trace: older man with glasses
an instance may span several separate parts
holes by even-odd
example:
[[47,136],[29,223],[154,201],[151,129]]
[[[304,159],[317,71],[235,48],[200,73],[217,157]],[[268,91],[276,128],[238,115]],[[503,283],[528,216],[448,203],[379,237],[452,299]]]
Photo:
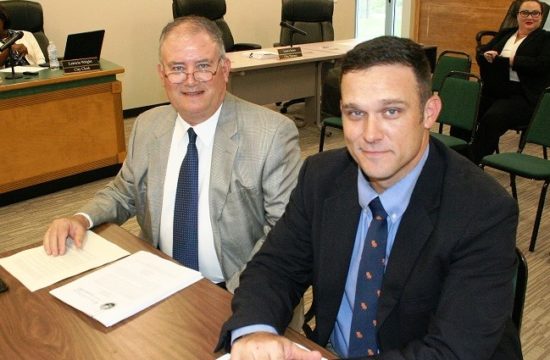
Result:
[[64,254],[68,235],[79,246],[85,245],[84,230],[105,222],[121,223],[136,215],[144,239],[185,265],[199,270],[206,278],[232,291],[238,286],[238,279],[247,262],[262,244],[267,233],[282,214],[296,181],[301,161],[297,129],[293,122],[286,117],[263,107],[246,102],[226,92],[231,62],[226,58],[221,33],[214,23],[204,18],[192,16],[175,19],[163,29],[160,38],[158,73],[171,104],[149,110],[137,118],[129,140],[127,158],[115,179],[76,214],[53,222],[44,237],[44,246],[47,253],[54,256]]
[[472,155],[474,162],[479,163],[484,156],[491,154],[497,149],[500,136],[508,130],[527,125],[534,111],[537,102],[544,89],[550,85],[550,34],[541,28],[541,23],[543,7],[539,0],[525,0],[520,5],[517,15],[518,27],[501,31],[485,46],[477,53],[477,59],[485,84],[479,111],[479,127],[472,146]]

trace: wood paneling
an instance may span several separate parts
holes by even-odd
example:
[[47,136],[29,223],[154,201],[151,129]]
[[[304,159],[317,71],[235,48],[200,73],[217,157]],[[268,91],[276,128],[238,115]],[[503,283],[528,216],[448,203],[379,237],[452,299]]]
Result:
[[[61,73],[31,81],[9,84],[2,89],[0,101],[0,194],[87,171],[122,163],[126,155],[125,148],[121,98],[122,86],[109,71],[98,71],[65,76]],[[113,73],[121,73],[124,69],[118,68]],[[100,75],[109,76],[105,82]],[[99,83],[88,83],[95,78]]]
[[467,0],[416,0],[415,23],[416,27],[414,32],[415,40],[422,43],[437,45],[439,54],[445,50],[454,50],[466,52],[471,55],[474,65],[471,70],[477,72],[477,64],[475,64],[475,49],[476,45],[475,36],[480,30],[498,30],[512,0],[491,0],[487,1]]

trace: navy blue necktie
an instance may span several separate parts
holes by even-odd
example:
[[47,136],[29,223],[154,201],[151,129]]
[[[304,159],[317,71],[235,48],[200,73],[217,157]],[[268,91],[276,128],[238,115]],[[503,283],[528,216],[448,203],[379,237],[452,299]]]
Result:
[[174,210],[173,233],[173,258],[185,266],[193,269],[198,270],[199,266],[198,259],[198,154],[196,146],[196,140],[197,136],[193,129],[189,128],[188,132],[189,142],[186,155],[183,160],[180,168]]
[[378,196],[369,205],[373,215],[373,218],[369,226],[365,240],[358,272],[354,306],[349,342],[349,357],[355,357],[373,355],[378,354],[378,347],[376,337],[377,329],[376,316],[378,299],[380,295],[382,281],[384,274],[387,237],[388,233],[387,228],[387,215]]

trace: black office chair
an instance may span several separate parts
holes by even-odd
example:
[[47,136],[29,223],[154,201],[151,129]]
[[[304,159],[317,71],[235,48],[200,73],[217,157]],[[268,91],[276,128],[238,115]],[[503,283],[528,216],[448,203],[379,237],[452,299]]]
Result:
[[35,1],[19,0],[6,0],[0,2],[6,11],[10,19],[10,28],[16,30],[24,30],[33,33],[44,55],[47,56],[47,48],[49,41],[44,31],[43,22],[43,12],[41,4]]
[[[299,44],[329,41],[334,40],[334,31],[332,21],[334,6],[333,0],[282,0],[281,21],[285,22],[301,30],[305,31],[307,35],[292,32],[289,28],[281,27],[280,38],[279,43],[273,44],[276,46],[286,46],[292,44]],[[299,99],[294,99],[283,103],[280,113],[286,113],[291,105],[306,101],[303,98]]]
[[[508,10],[502,22],[498,31],[490,30],[485,30],[479,31],[476,35],[476,52],[479,52],[498,32],[509,28],[513,28],[518,26],[517,19],[517,13],[521,5],[521,0],[513,0],[510,5]],[[550,8],[550,5],[544,2],[541,2],[542,4],[543,11],[541,23],[541,27],[545,27],[544,26],[547,20]]]
[[260,49],[262,45],[251,43],[235,43],[230,29],[227,23],[223,18],[226,13],[226,4],[225,0],[173,0],[172,9],[174,19],[181,16],[192,15],[203,16],[215,22],[222,32],[223,39],[226,52]]

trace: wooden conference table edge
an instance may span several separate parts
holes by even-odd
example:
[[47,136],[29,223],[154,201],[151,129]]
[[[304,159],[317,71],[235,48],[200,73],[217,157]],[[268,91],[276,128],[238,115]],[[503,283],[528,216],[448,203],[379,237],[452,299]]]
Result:
[[[148,251],[167,259],[172,260],[169,256],[115,224],[104,224],[94,229],[95,232],[132,253],[142,250]],[[232,295],[228,292],[215,285],[205,278],[171,296],[178,297],[193,296],[194,292],[198,296],[207,293],[215,296],[220,306],[215,310],[225,312],[224,318],[207,319],[218,323],[216,332],[213,336],[217,339],[221,326],[231,314],[230,305]],[[111,331],[119,330],[134,319],[158,306],[169,306],[161,302],[109,328],[104,327],[103,325],[77,310],[63,304],[56,299],[48,295],[48,291],[83,275],[79,275],[37,291],[50,297],[52,303],[57,302],[64,307],[64,311],[74,312],[77,317],[87,323],[82,325],[91,327],[90,331],[103,333],[108,335]],[[36,293],[31,293],[16,279],[2,267],[0,267],[0,276],[10,289],[4,293],[0,294],[0,301],[2,296],[18,296],[22,294],[28,297]],[[334,358],[335,355],[292,329],[287,329],[285,336],[291,340],[301,344],[310,349],[320,351],[323,356],[329,359]],[[0,255],[0,257],[8,256],[23,250],[41,245],[36,243],[17,249],[8,251]],[[212,353],[208,354],[214,359],[221,356],[224,352]],[[18,315],[7,312],[3,316],[16,316],[19,321]],[[205,336],[197,336],[195,338],[204,340]],[[215,344],[211,344],[211,351],[213,351]]]

